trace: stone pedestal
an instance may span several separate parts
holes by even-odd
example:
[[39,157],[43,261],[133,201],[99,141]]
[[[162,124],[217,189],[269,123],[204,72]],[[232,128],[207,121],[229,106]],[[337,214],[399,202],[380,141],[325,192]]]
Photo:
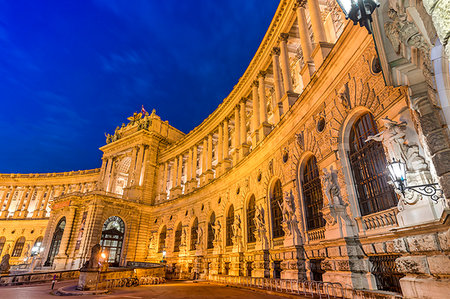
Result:
[[224,173],[228,171],[232,166],[232,162],[230,158],[224,158],[224,160],[222,162],[222,173]]
[[303,246],[294,246],[290,248],[286,248],[286,251],[281,253],[281,270],[282,268],[281,277],[283,279],[302,279],[306,278],[306,271],[304,255]]
[[312,55],[316,69],[318,69],[321,65],[331,50],[334,45],[335,44],[324,42],[320,42],[316,44],[314,49]]
[[242,253],[238,253],[236,254],[232,254],[230,258],[231,258],[229,274],[231,276],[244,276],[244,257]]
[[214,178],[214,172],[211,169],[207,170],[204,174],[204,179],[203,183],[206,184],[213,180]]
[[252,277],[258,277],[262,278],[266,277],[266,278],[270,277],[270,261],[269,256],[270,258],[269,252],[266,250],[260,254],[256,254],[254,258],[253,265]]
[[292,105],[295,103],[299,96],[297,93],[288,91],[285,94],[281,100],[283,108],[283,114],[287,113]]
[[222,258],[220,254],[219,254],[210,259],[211,261],[209,270],[211,275],[215,275],[223,273],[222,272]]
[[240,157],[238,158],[241,160],[249,153],[250,145],[246,143],[245,144],[241,144],[241,146],[239,148]]
[[305,62],[305,64],[301,70],[300,69],[300,74],[302,78],[303,86],[306,87],[310,81],[312,76],[315,71],[315,67],[313,62]]
[[253,148],[255,148],[258,143],[260,139],[259,138],[259,132],[256,128],[251,135]]
[[198,183],[197,179],[194,178],[186,182],[186,193],[188,193],[196,189],[198,185]]
[[130,186],[132,187],[124,188],[124,198],[129,199],[127,200],[137,201],[141,199],[142,189],[142,187],[140,186]]
[[328,205],[323,208],[322,211],[323,216],[327,223],[325,233],[325,239],[330,240],[346,237],[351,237],[355,235],[354,228],[349,217],[346,212],[346,205],[335,204],[337,205]]
[[177,186],[173,188],[170,191],[170,199],[174,199],[179,197],[181,195],[182,191],[182,190],[181,186]]
[[271,132],[272,128],[272,127],[269,123],[265,122],[264,122],[260,125],[259,130],[260,141]]
[[100,272],[98,271],[80,271],[79,281],[78,282],[77,289],[80,290],[95,290],[100,282],[99,280],[101,279]]

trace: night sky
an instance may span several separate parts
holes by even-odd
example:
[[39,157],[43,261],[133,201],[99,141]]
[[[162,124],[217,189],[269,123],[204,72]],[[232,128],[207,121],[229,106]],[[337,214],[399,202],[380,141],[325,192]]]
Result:
[[143,104],[149,113],[154,108],[161,118],[186,133],[202,122],[227,96],[244,72],[256,51],[270,23],[278,5],[277,0],[220,0],[188,1],[172,0],[156,1],[120,0],[66,1],[62,0],[46,1],[0,0],[0,173],[23,173],[68,171],[100,167],[101,151],[97,149],[105,143],[104,132],[111,133]]

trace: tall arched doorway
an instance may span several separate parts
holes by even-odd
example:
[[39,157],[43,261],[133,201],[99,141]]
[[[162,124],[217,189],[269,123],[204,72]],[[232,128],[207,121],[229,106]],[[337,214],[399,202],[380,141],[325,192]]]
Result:
[[100,244],[103,250],[107,252],[107,257],[108,263],[112,266],[119,266],[122,247],[124,238],[125,226],[124,222],[120,217],[116,216],[112,216],[106,220],[103,226],[101,240]]
[[58,253],[61,241],[64,231],[66,223],[66,218],[62,217],[58,223],[53,235],[52,240],[47,259],[44,265],[45,266],[52,266],[53,264],[54,259]]

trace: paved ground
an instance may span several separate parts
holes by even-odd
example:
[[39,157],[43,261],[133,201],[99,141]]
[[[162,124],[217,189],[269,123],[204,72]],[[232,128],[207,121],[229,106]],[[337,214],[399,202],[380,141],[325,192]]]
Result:
[[[164,284],[115,289],[110,293],[106,295],[66,297],[55,296],[50,294],[51,285],[50,283],[28,286],[0,287],[0,298],[5,299],[16,299],[50,298],[54,299],[61,298],[85,299],[90,298],[127,298],[131,299],[150,298],[171,298],[175,299],[192,298],[224,298],[228,299],[237,298],[253,299],[260,298],[266,299],[285,298],[283,297],[265,294],[261,292],[210,284],[202,282],[198,283],[194,283],[189,281],[181,282],[169,282]],[[54,289],[62,287],[76,284],[76,281],[58,282]]]

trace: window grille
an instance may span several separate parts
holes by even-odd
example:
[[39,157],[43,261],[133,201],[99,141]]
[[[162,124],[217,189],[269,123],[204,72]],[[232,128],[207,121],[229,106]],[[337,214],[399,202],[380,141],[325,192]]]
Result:
[[233,244],[233,232],[232,228],[234,221],[234,209],[233,205],[231,205],[228,211],[226,219],[226,246],[232,246]]
[[52,238],[52,242],[50,248],[47,259],[44,265],[45,266],[52,266],[53,264],[54,259],[58,253],[61,241],[64,231],[66,223],[66,219],[64,216],[58,223],[58,224],[55,230]]
[[174,245],[174,252],[178,252],[180,251],[179,247],[180,247],[182,232],[182,226],[180,222],[175,232]]
[[119,266],[120,262],[120,259],[124,237],[125,229],[125,225],[123,221],[120,217],[116,216],[112,216],[106,220],[103,226],[101,239],[100,244],[103,251],[107,252],[107,259],[108,263],[112,266]]
[[196,245],[198,237],[198,219],[196,218],[191,228],[191,235],[190,250],[194,250],[196,249]]
[[390,208],[396,205],[398,200],[392,187],[387,183],[386,168],[386,157],[383,148],[382,143],[374,140],[366,142],[367,138],[378,133],[374,119],[370,113],[366,113],[357,120],[352,128],[350,136],[350,148],[349,157],[354,178],[357,189],[359,204],[362,216],[370,214]]
[[25,241],[25,239],[24,237],[20,237],[17,241],[15,245],[12,253],[12,257],[19,257],[21,256]]
[[303,178],[302,185],[304,201],[306,207],[307,229],[311,230],[323,227],[325,226],[325,222],[321,210],[323,206],[323,199],[321,183],[319,173],[315,156],[312,156],[306,163],[303,172]]
[[280,206],[283,202],[283,195],[281,181],[277,180],[274,185],[273,190],[270,201],[271,205],[272,227],[272,230],[273,238],[283,237],[284,236],[284,232],[282,228],[282,212]]
[[396,266],[395,261],[400,255],[380,255],[376,256],[370,256],[369,259],[371,263],[371,272],[375,277],[378,290],[390,291],[394,292],[401,293],[401,289],[399,280],[405,275],[400,272],[398,272]]
[[255,201],[255,197],[256,196],[252,195],[249,200],[247,208],[247,241],[248,243],[252,243],[256,242],[256,238],[254,234],[255,228],[256,230],[256,225],[254,220],[255,216],[255,208],[256,210]]
[[208,235],[207,244],[207,248],[210,249],[214,248],[214,233],[213,226],[215,223],[215,213],[213,212],[210,217],[210,220],[208,224]]
[[164,227],[160,233],[159,240],[158,252],[162,252],[163,251],[165,247],[166,235],[166,228],[164,225]]

